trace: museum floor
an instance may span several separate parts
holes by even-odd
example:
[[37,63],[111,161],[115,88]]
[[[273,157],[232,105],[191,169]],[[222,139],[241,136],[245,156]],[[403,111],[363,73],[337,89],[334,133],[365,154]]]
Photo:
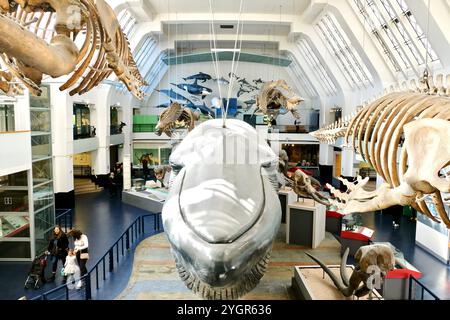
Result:
[[[131,206],[122,204],[119,199],[110,199],[107,192],[77,196],[76,209],[74,220],[75,226],[86,232],[89,237],[92,250],[92,259],[88,266],[96,261],[132,222],[138,216],[147,212]],[[442,299],[450,299],[450,267],[442,263],[420,248],[414,245],[415,229],[415,223],[403,216],[400,227],[397,231],[392,228],[392,216],[376,213],[363,214],[364,225],[375,230],[375,241],[386,241],[390,242],[404,253],[407,260],[416,267],[423,272],[423,282]],[[25,294],[32,296],[40,292],[25,292],[23,286],[30,263],[10,263],[0,262],[0,299],[17,299]],[[138,265],[133,263],[133,252],[129,252],[128,258],[121,264],[119,270],[112,275],[106,285],[100,288],[95,297],[99,299],[113,299],[122,292],[122,297],[133,295],[137,296],[139,292],[129,290],[121,292],[126,288],[132,271]],[[337,259],[337,249],[334,240],[328,238],[320,247],[329,248],[329,259]],[[278,257],[274,256],[273,262],[282,261],[286,263],[293,263],[285,256],[293,253],[287,250],[280,250]],[[142,279],[151,276],[152,270],[147,265],[147,275],[142,274]],[[183,282],[179,281],[173,285],[185,289]],[[286,290],[277,289],[279,295],[290,293]],[[290,275],[284,279],[282,283],[289,283],[293,271]],[[144,248],[149,241],[145,240],[139,248]],[[325,254],[325,251],[318,250],[317,255]],[[44,289],[49,290],[53,288],[47,284]],[[286,266],[292,270],[292,265]],[[138,250],[138,257],[142,254]],[[142,284],[144,290],[146,285]],[[301,253],[298,253],[301,260]],[[333,254],[331,250],[336,250]],[[152,250],[148,248],[144,250]]]

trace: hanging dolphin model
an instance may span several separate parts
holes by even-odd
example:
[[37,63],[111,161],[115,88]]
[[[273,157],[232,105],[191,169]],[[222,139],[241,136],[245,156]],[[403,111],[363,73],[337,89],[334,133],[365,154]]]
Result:
[[191,101],[189,101],[185,106],[185,107],[190,108],[194,110],[198,110],[203,114],[211,117],[214,118],[214,113],[210,108],[206,106],[205,102],[204,101],[202,105],[196,104],[195,104]]
[[265,82],[260,78],[258,79],[256,79],[252,81],[255,85],[263,84]]
[[[272,246],[281,222],[281,208],[276,191],[278,158],[272,150],[252,126],[240,120],[228,119],[224,128],[221,118],[203,122],[185,137],[170,156],[169,162],[172,167],[170,191],[162,211],[164,229],[168,238],[180,277],[189,289],[206,299],[237,299],[253,289],[264,275],[268,264]],[[236,146],[239,154],[235,154]]]
[[172,101],[164,103],[163,103],[159,105],[156,106],[156,108],[165,108],[169,107],[172,103]]
[[202,82],[203,83],[207,81],[207,80],[211,80],[213,78],[210,75],[202,72],[197,73],[199,74],[192,75],[188,77],[182,78],[182,79],[186,81],[191,80],[197,80]]
[[177,87],[182,90],[186,91],[191,94],[196,95],[201,95],[203,98],[208,95],[212,93],[212,89],[197,84],[197,78],[193,84],[181,83],[183,84],[178,84],[170,83],[173,85]]
[[156,89],[157,92],[165,94],[167,96],[172,99],[177,100],[188,102],[188,99],[182,95],[179,94],[172,89],[168,90],[169,89],[164,89],[158,90]]
[[230,82],[223,77],[222,77],[218,79],[213,79],[213,81],[219,83],[217,84],[225,85],[229,85]]
[[237,97],[239,97],[243,94],[252,92],[251,90],[247,90],[247,89],[241,87],[237,93]]

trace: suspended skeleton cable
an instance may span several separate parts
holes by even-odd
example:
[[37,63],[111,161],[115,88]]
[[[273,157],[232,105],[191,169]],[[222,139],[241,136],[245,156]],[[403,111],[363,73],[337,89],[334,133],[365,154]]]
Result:
[[220,77],[220,72],[219,68],[217,51],[215,34],[214,25],[214,14],[212,8],[212,0],[209,0],[210,12],[211,17],[210,22],[210,34],[211,38],[210,43],[210,48],[212,59],[214,70],[216,76],[219,94],[220,102],[220,107],[223,114],[222,95],[221,86],[219,81]]
[[431,5],[431,0],[428,0],[428,5],[427,24],[427,28],[426,32],[427,40],[427,45],[425,55],[426,53],[425,61],[425,65],[427,71],[429,68],[429,64],[428,66],[429,60],[429,50],[430,46],[429,41],[429,31],[430,23]]
[[[229,100],[231,95],[231,91],[234,85],[236,79],[235,74],[237,70],[237,65],[235,70],[235,67],[234,69],[235,62],[237,45],[239,36],[239,32],[241,27],[241,17],[243,4],[243,0],[241,0],[240,3],[239,14],[238,18],[237,29],[234,46],[232,62],[231,67],[231,74],[230,81],[228,89],[227,101],[225,109],[225,113],[223,115],[223,126],[225,126],[225,124],[229,107]],[[242,35],[240,45],[242,46]],[[239,53],[241,49],[242,48],[239,48]]]

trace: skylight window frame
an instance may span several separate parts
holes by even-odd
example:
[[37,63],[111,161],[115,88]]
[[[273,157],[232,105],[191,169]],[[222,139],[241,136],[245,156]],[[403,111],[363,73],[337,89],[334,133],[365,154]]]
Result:
[[306,93],[310,98],[314,99],[319,97],[319,95],[317,91],[313,85],[310,79],[306,75],[306,73],[294,55],[290,52],[286,54],[288,55],[287,56],[291,61],[291,65],[290,63],[289,67],[297,78],[299,79],[300,83],[300,84],[306,92]]
[[351,42],[346,36],[344,37],[345,32],[337,20],[332,13],[328,12],[323,15],[315,26],[323,41],[324,41],[329,52],[337,58],[339,62],[338,65],[349,85],[353,88],[366,88],[369,86],[373,86],[373,77],[369,70],[362,63],[362,59],[351,44]]
[[[417,75],[420,74],[419,68],[424,66],[426,62],[426,54],[428,46],[428,63],[439,63],[440,59],[429,42],[426,35],[404,0],[352,0],[355,9],[360,17],[361,21],[371,29],[370,32],[385,55],[390,66],[394,72],[401,72],[406,76],[407,72],[412,71]],[[389,46],[390,54],[384,49],[385,44]],[[376,30],[378,31],[378,37],[374,35]],[[399,65],[402,70],[397,70]],[[373,19],[379,20],[376,23]]]
[[[332,80],[329,73],[321,62],[312,48],[309,42],[305,39],[300,39],[296,44],[299,51],[316,73],[315,74],[319,83],[321,84],[327,95],[331,96],[336,95],[338,91],[336,86]],[[321,75],[318,77],[316,76]]]

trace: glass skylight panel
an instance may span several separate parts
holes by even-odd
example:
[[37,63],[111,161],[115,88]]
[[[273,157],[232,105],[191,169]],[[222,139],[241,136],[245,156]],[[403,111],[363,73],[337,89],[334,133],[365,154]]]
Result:
[[130,11],[125,9],[120,12],[117,17],[120,25],[123,31],[127,36],[128,40],[131,37],[136,29],[136,20]]
[[297,78],[299,79],[301,85],[304,89],[305,90],[307,95],[312,98],[318,97],[318,94],[311,82],[309,78],[307,77],[305,72],[294,55],[291,53],[287,53],[287,57],[292,61],[289,67]]
[[321,83],[327,94],[331,95],[335,95],[337,93],[337,89],[330,76],[323,65],[319,60],[306,39],[302,39],[298,42],[298,46],[300,51],[313,70],[317,72],[316,74],[320,83]]
[[353,47],[352,47],[349,39],[337,21],[335,17],[329,14],[325,14],[317,25],[317,27],[325,42],[330,53],[334,54],[339,63],[338,63],[345,77],[351,86],[358,87],[373,83],[373,78],[367,68],[362,62],[362,60]]
[[437,55],[430,45],[426,36],[404,0],[354,0],[359,12],[361,15],[365,24],[378,42],[378,43],[396,72],[409,69],[413,67],[421,66],[425,64],[425,53],[428,47],[428,61],[438,61],[439,59]]

